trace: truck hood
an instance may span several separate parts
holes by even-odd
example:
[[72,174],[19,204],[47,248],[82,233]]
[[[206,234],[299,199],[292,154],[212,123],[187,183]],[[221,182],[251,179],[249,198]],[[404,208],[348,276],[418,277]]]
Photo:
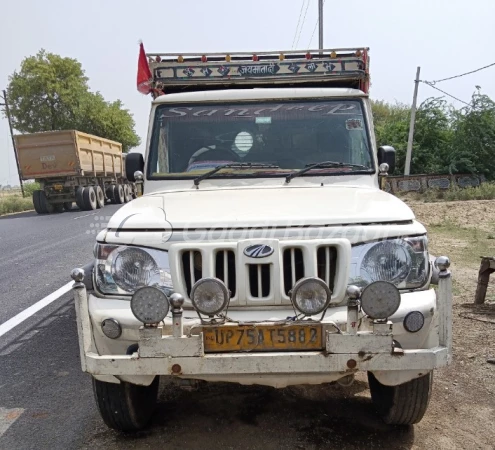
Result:
[[264,187],[223,188],[157,192],[143,196],[122,207],[111,219],[108,224],[108,229],[119,230],[162,230],[230,228],[314,226],[391,223],[411,221],[415,218],[411,209],[397,197],[375,188],[350,186]]

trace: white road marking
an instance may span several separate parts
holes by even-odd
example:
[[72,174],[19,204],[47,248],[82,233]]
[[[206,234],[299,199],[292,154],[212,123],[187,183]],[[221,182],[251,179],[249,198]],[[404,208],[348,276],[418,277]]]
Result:
[[72,220],[77,220],[83,218],[95,215],[97,213],[95,212],[93,213],[81,216],[76,217]]
[[[73,282],[71,281],[41,300],[26,309],[10,319],[0,325],[0,337],[2,336],[27,319],[71,290]],[[0,425],[1,428],[1,422]]]
[[24,411],[24,409],[20,408],[8,409],[0,407],[0,438],[8,429],[20,416]]

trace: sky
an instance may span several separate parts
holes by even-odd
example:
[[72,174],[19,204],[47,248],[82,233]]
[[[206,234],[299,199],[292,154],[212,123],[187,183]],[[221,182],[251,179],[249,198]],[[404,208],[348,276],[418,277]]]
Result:
[[[139,41],[143,40],[147,52],[217,52],[291,50],[296,39],[298,49],[318,48],[318,30],[313,34],[317,20],[317,0],[166,0],[151,2],[140,2],[128,0],[17,0],[2,2],[2,15],[5,19],[0,27],[0,89],[7,87],[9,75],[19,68],[23,58],[35,54],[42,48],[50,52],[78,59],[89,78],[90,89],[100,92],[109,101],[120,99],[133,114],[136,122],[136,131],[144,143],[146,138],[151,98],[136,91],[136,76]],[[324,48],[370,47],[371,69],[371,98],[392,102],[412,103],[416,66],[421,66],[421,80],[435,80],[463,73],[495,62],[492,50],[495,39],[495,0],[358,0],[346,1],[326,0],[324,6]],[[495,100],[495,66],[472,75],[441,83],[437,86],[467,103],[478,84],[483,92]],[[7,120],[0,115],[0,185],[19,185]],[[424,84],[420,84],[418,101],[442,94]],[[300,35],[294,39],[299,17],[303,24]],[[452,100],[457,108],[463,105]],[[137,150],[144,151],[144,144]]]

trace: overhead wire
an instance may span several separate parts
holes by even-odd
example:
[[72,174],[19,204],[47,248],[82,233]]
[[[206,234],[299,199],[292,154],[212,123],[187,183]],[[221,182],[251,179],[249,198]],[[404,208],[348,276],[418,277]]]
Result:
[[311,0],[308,0],[306,6],[306,7],[301,25],[299,30],[299,34],[295,45],[295,49],[298,46],[302,31],[306,17],[309,6]]
[[301,21],[302,13],[306,0],[303,0],[302,2],[298,20],[296,27],[292,44],[292,47],[290,48],[294,49],[294,44],[298,33],[300,21]]
[[470,104],[454,96],[435,86],[430,82],[422,80],[420,80],[420,81],[434,89],[435,89],[448,96],[454,99],[455,100],[460,102],[468,106],[472,106]]
[[438,80],[435,80],[428,83],[434,84],[449,80],[450,80],[462,77],[468,75],[484,70],[493,66],[495,66],[495,63],[493,63],[482,67],[468,72],[453,76]]

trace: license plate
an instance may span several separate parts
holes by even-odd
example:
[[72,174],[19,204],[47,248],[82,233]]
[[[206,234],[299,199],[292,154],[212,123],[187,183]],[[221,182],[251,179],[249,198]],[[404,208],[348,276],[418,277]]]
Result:
[[229,326],[203,327],[204,342],[205,352],[211,353],[222,352],[236,352],[291,351],[297,351],[320,350],[324,349],[323,342],[323,334],[321,325],[305,325],[251,325]]

